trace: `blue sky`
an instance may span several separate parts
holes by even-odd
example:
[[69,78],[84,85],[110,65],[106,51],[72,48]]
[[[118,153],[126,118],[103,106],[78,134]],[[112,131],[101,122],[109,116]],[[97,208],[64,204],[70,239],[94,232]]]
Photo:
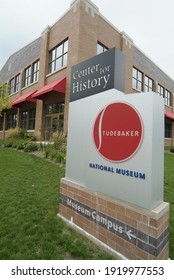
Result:
[[[93,3],[99,7],[100,13],[104,16],[118,29],[127,33],[133,40],[135,45],[139,48],[167,74],[174,79],[174,18],[173,14],[174,8],[174,0],[93,0]],[[72,1],[70,0],[0,0],[0,9],[1,13],[0,20],[0,69],[3,67],[9,56],[38,37],[47,25],[51,25],[69,8]]]

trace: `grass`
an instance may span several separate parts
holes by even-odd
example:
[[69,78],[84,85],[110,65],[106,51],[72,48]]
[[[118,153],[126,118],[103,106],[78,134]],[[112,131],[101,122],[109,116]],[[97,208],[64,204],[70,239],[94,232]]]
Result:
[[171,154],[165,153],[165,159],[164,178],[164,200],[170,204],[170,257],[173,261],[174,259],[174,154]]
[[[6,259],[9,260],[15,259],[46,260],[57,259],[111,259],[112,257],[97,247],[93,243],[70,228],[59,218],[57,217],[58,209],[59,194],[58,187],[60,182],[60,178],[64,176],[64,170],[56,165],[31,155],[0,147],[0,260]],[[174,193],[173,189],[174,183],[174,174],[173,170],[174,164],[174,155],[165,153],[164,200],[170,203],[170,258],[174,260]]]
[[12,259],[25,260],[33,260],[80,259],[111,259],[111,256],[97,247],[93,243],[70,228],[57,216],[59,195],[58,189],[60,178],[64,176],[64,170],[60,168],[56,165],[34,156],[9,149],[4,148],[0,148],[0,260],[14,260]]

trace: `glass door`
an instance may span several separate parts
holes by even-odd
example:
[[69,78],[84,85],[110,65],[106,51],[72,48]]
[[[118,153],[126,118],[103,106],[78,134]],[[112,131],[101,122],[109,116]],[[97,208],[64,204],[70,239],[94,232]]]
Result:
[[54,115],[46,116],[45,125],[45,140],[50,140],[52,136],[52,134],[58,132],[63,131],[64,115],[62,114],[52,114]]

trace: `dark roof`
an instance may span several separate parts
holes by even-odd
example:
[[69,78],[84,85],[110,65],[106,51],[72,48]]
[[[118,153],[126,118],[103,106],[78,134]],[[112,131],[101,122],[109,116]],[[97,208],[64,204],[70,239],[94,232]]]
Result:
[[31,64],[32,61],[33,63],[33,60],[38,58],[40,54],[41,37],[40,37],[35,40],[18,51],[11,55],[3,67],[0,72],[0,83],[4,83],[8,81],[8,80],[12,78],[16,75],[24,68]]
[[137,48],[134,46],[133,45],[134,50],[133,51],[133,61],[134,65],[140,68],[140,70],[143,69],[143,70],[147,76],[151,77],[149,78],[154,78],[156,81],[167,89],[173,92],[174,92],[174,80],[173,80],[166,74],[155,64],[145,55]]

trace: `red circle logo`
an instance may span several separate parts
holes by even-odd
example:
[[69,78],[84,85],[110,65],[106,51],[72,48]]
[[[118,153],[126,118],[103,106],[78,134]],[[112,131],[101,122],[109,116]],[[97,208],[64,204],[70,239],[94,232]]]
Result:
[[116,102],[110,104],[103,108],[96,118],[93,129],[93,136],[95,145],[99,153],[105,158],[110,161],[119,162],[127,160],[135,154],[139,148],[141,144],[143,135],[143,126],[142,122],[141,117],[137,111],[134,107],[127,103],[121,102]]

